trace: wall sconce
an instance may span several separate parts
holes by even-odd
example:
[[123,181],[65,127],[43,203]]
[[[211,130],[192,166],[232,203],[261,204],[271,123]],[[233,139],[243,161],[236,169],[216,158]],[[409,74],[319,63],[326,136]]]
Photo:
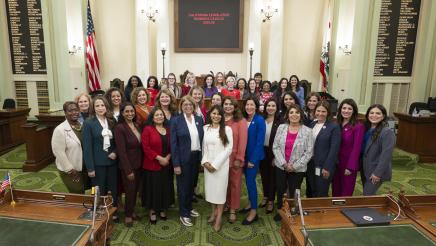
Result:
[[149,6],[148,10],[146,12],[143,8],[141,11],[142,14],[145,14],[149,21],[155,22],[156,20],[155,18],[158,13],[158,10],[153,8],[152,6]]
[[268,4],[265,9],[261,9],[261,13],[263,14],[264,18],[262,21],[265,22],[268,20],[269,20],[273,17],[274,13],[278,13],[278,9],[277,8],[273,9],[274,8],[270,5],[272,4]]
[[345,55],[351,55],[352,53],[352,52],[351,48],[347,45],[342,46],[344,47],[340,46],[338,47],[340,51],[341,50]]
[[254,51],[254,43],[250,42],[249,44],[249,48],[250,62],[250,77],[248,78],[252,78],[252,59]]
[[82,47],[74,45],[69,49],[68,53],[71,55],[74,55],[79,52],[81,51]]

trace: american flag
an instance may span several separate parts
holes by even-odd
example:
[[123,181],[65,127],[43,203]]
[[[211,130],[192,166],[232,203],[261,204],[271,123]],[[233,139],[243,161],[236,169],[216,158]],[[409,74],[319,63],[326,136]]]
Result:
[[86,67],[88,71],[89,87],[90,92],[101,89],[101,84],[100,73],[99,62],[97,53],[96,44],[95,34],[91,11],[89,0],[88,0],[87,7],[87,29],[86,52]]
[[6,175],[3,182],[2,183],[0,189],[0,193],[7,188],[10,183],[10,178],[8,174],[6,174]]

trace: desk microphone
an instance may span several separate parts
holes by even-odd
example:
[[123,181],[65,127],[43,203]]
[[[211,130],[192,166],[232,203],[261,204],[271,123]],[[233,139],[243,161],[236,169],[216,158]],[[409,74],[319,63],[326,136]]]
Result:
[[92,216],[92,223],[91,234],[89,240],[92,244],[95,240],[95,235],[94,237],[95,227],[96,215],[98,204],[100,197],[100,191],[99,186],[94,186],[96,187],[92,189],[96,192],[94,192],[94,200]]
[[298,209],[300,216],[300,218],[302,226],[302,231],[304,238],[304,246],[307,246],[308,244],[309,235],[306,229],[304,219],[304,215],[305,215],[303,211],[301,200],[300,191],[299,189],[296,189],[295,193],[296,203],[297,204],[296,207]]

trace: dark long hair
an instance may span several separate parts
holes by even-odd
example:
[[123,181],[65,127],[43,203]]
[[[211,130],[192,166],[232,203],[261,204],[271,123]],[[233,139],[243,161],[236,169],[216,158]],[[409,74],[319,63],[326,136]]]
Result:
[[308,106],[308,103],[311,97],[316,97],[318,102],[321,101],[321,97],[320,97],[319,93],[315,92],[310,92],[307,96],[305,100],[305,105],[304,110],[308,115],[310,114],[310,110]]
[[286,111],[287,108],[286,107],[284,100],[286,95],[290,95],[294,100],[296,105],[297,104],[301,109],[301,106],[299,102],[298,98],[294,92],[290,91],[286,91],[283,95],[281,99],[280,109],[284,111]]
[[291,75],[289,79],[291,91],[292,89],[292,85],[291,80],[292,78],[296,78],[297,82],[296,87],[296,91],[299,91],[301,86],[300,81],[297,75]]
[[267,120],[268,114],[266,109],[269,103],[273,102],[276,106],[276,111],[274,115],[274,121],[278,119],[279,119],[279,109],[277,101],[273,98],[271,98],[267,100],[264,105],[264,109],[263,116],[265,120],[266,118]]
[[105,97],[107,101],[108,102],[110,107],[109,108],[110,111],[113,111],[113,106],[111,96],[112,98],[112,93],[115,91],[119,92],[119,93],[121,96],[121,102],[120,107],[126,100],[124,93],[118,88],[114,87],[113,87],[109,89],[108,89],[105,94]]
[[387,111],[383,105],[379,104],[372,104],[368,109],[365,116],[366,121],[365,122],[365,126],[368,131],[371,127],[371,123],[369,120],[369,114],[372,109],[377,108],[381,111],[384,117],[384,119],[378,123],[376,127],[375,126],[375,131],[372,136],[372,143],[374,143],[377,139],[379,137],[380,133],[385,126],[386,128],[388,124],[387,121]]
[[131,107],[132,107],[135,113],[135,115],[133,119],[133,122],[136,122],[136,110],[134,106],[131,102],[126,102],[122,104],[121,103],[120,110],[120,114],[118,118],[118,123],[121,124],[119,123],[124,123],[126,121],[123,115],[123,113],[126,107],[130,106]]
[[215,79],[213,75],[209,74],[205,76],[204,81],[204,86],[203,84],[204,91],[207,87],[207,83],[206,82],[207,78],[210,78],[208,77],[212,78],[212,81],[211,88],[215,88],[216,87],[215,84]]
[[150,88],[150,87],[149,83],[151,79],[154,79],[155,81],[155,85],[151,88],[157,89],[159,89],[158,80],[156,76],[149,76],[147,80],[147,88]]
[[132,79],[135,78],[137,79],[138,83],[137,87],[142,87],[143,85],[143,84],[140,78],[138,78],[140,77],[136,75],[132,75],[129,79],[127,84],[126,87],[127,88],[133,88],[131,82]]
[[342,128],[342,126],[344,119],[341,112],[342,108],[344,104],[347,104],[351,106],[353,110],[349,123],[353,126],[358,122],[358,108],[356,103],[353,99],[349,98],[345,99],[340,103],[337,114],[337,120],[341,128]]
[[146,125],[150,125],[155,126],[155,124],[153,120],[154,116],[159,109],[163,114],[164,118],[163,126],[168,126],[169,124],[164,112],[162,108],[160,107],[155,106],[151,111],[147,119],[146,124]]
[[92,118],[96,118],[95,106],[95,102],[98,100],[101,100],[105,106],[106,107],[106,111],[105,116],[108,122],[109,128],[112,128],[115,124],[115,120],[113,117],[113,115],[110,109],[110,106],[108,102],[105,97],[101,95],[96,95],[92,100],[92,107],[90,110],[90,117]]
[[242,113],[237,100],[234,97],[230,96],[225,96],[222,101],[223,102],[223,106],[226,100],[229,100],[234,107],[233,118],[234,121],[237,122],[242,119]]
[[223,145],[226,146],[229,142],[225,130],[225,121],[223,108],[219,105],[214,105],[207,114],[207,118],[209,122],[206,123],[210,124],[209,128],[210,127],[212,126],[212,122],[211,115],[214,110],[218,110],[218,111],[221,116],[221,120],[219,124],[219,138],[220,138]]

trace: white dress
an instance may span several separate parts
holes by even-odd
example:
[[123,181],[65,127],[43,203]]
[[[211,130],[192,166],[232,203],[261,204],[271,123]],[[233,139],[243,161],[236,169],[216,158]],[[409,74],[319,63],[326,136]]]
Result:
[[226,125],[225,130],[229,143],[224,147],[221,140],[219,137],[219,128],[213,128],[208,125],[204,126],[203,151],[203,155],[201,163],[203,165],[208,162],[217,170],[211,174],[205,167],[204,169],[205,191],[205,200],[214,204],[223,204],[226,202],[226,198],[229,170],[229,157],[232,151],[233,141],[232,129]]

